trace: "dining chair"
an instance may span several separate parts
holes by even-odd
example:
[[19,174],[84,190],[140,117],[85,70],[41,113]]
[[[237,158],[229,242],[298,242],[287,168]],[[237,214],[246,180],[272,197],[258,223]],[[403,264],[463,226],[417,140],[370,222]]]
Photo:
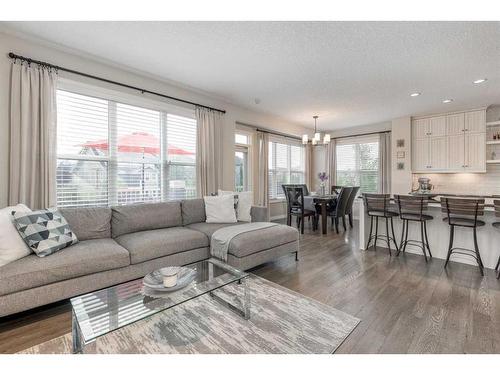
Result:
[[316,212],[305,208],[304,199],[304,189],[302,186],[290,185],[282,185],[283,190],[286,198],[287,204],[287,225],[291,226],[292,215],[297,218],[297,227],[300,227],[301,234],[304,234],[304,222],[306,217],[313,217],[313,229],[317,227],[317,219]]
[[360,188],[359,186],[355,186],[354,188],[353,186],[347,205],[347,213],[349,220],[349,224],[352,229],[353,227],[353,211],[352,213],[354,201],[358,193]]
[[[452,254],[455,253],[469,256],[475,259],[479,267],[481,275],[484,276],[484,266],[482,262],[477,240],[477,228],[485,225],[484,221],[477,218],[484,215],[484,211],[485,199],[455,198],[441,197],[441,210],[445,217],[442,219],[450,225],[450,232],[448,252],[444,267],[446,268]],[[453,247],[454,241],[455,227],[469,228],[472,229],[474,249],[470,249],[459,247]]]
[[334,222],[337,235],[339,232],[338,226],[340,217],[342,219],[343,227],[345,232],[347,230],[345,218],[347,214],[347,210],[350,196],[353,189],[353,187],[342,187],[337,197],[336,205],[334,210],[327,213],[331,216],[332,224],[332,227]]
[[[392,255],[390,242],[393,242],[397,251],[399,251],[398,245],[396,239],[393,223],[393,218],[398,216],[398,213],[391,210],[390,203],[390,194],[380,194],[364,193],[363,197],[365,205],[366,214],[370,217],[370,231],[366,248],[368,249],[373,238],[374,240],[374,248],[376,249],[378,239],[387,243],[390,257]],[[385,219],[386,229],[386,235],[378,234],[378,226],[379,218]],[[392,238],[389,233],[389,221],[390,221],[392,232]],[[375,220],[375,235],[372,235],[374,222]]]
[[338,195],[340,191],[342,188],[342,186],[336,185],[332,185],[331,188],[330,193],[333,195]]

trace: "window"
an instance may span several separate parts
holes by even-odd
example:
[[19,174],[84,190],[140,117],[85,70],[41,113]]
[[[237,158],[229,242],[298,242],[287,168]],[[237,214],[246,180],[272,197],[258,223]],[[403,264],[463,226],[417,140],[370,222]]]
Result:
[[57,206],[101,206],[129,204],[139,202],[156,202],[164,200],[196,197],[196,121],[193,114],[188,116],[171,113],[165,110],[149,108],[59,89],[57,93],[57,119],[58,123],[57,152]]
[[360,186],[360,192],[367,193],[377,193],[379,190],[379,180],[378,176],[379,164],[379,136],[373,137],[354,137],[337,141],[336,150],[336,185]]
[[250,168],[249,164],[250,146],[250,135],[242,133],[236,133],[235,136],[235,191],[237,192],[246,191],[250,190],[249,182],[250,178]]
[[284,199],[284,194],[282,188],[282,184],[296,184],[305,182],[305,149],[303,145],[291,139],[277,138],[269,141],[269,195],[270,199]]

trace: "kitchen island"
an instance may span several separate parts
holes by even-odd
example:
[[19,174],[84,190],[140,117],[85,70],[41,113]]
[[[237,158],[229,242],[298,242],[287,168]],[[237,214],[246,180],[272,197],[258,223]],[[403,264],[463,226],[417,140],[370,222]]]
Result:
[[[495,268],[500,252],[500,231],[492,226],[493,222],[500,221],[500,217],[496,217],[493,206],[493,199],[500,199],[496,196],[482,196],[447,194],[442,193],[440,196],[479,198],[485,198],[486,206],[484,216],[478,218],[487,224],[477,229],[478,245],[483,263],[486,268]],[[426,213],[435,218],[427,222],[428,239],[431,251],[434,258],[446,259],[449,244],[450,226],[442,220],[446,215],[440,211],[439,195],[435,200],[430,202]],[[361,198],[358,205],[359,215],[359,242],[361,250],[365,251],[370,229],[370,219],[365,211],[364,202]],[[454,247],[473,249],[473,242],[472,229],[456,227],[455,234]],[[420,240],[420,224],[410,221],[408,239]],[[451,256],[450,261],[459,262],[478,266],[473,258],[456,253]],[[394,217],[394,226],[398,247],[401,240],[402,222],[398,217]],[[406,252],[423,255],[421,248],[415,246],[407,245]],[[378,234],[385,234],[385,220],[379,220]],[[387,251],[385,242],[379,241],[377,248],[381,251]],[[391,210],[397,212],[397,204],[391,200]],[[393,257],[396,253],[392,242]]]

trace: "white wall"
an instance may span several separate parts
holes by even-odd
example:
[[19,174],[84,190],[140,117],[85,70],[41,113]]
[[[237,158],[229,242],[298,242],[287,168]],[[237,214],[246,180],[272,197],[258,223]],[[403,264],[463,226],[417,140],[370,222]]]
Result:
[[[253,124],[284,133],[299,136],[308,130],[301,126],[274,116],[232,105],[212,95],[163,80],[143,72],[135,71],[95,57],[82,54],[44,42],[0,32],[0,207],[7,206],[9,149],[9,105],[10,83],[10,68],[11,60],[6,56],[11,52],[35,59],[49,62],[56,65],[117,81],[139,87],[226,110],[225,123],[223,134],[223,188],[227,190],[234,189],[234,131],[236,122]],[[63,72],[59,72],[61,77],[81,81],[131,93],[141,95],[137,92]]]
[[[411,190],[412,183],[411,162],[411,117],[404,117],[396,119],[392,120],[391,145],[391,151],[392,155],[391,164],[391,194],[408,194]],[[404,147],[397,147],[397,140],[404,140]],[[398,163],[404,163],[404,170],[398,170],[397,168]],[[399,152],[401,157],[401,153],[404,153],[404,158],[398,157]]]

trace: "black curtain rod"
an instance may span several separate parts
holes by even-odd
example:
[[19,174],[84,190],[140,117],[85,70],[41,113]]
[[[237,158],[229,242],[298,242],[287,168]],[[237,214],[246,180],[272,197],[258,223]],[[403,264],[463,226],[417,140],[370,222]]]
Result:
[[[270,130],[259,128],[255,127],[255,130],[261,132],[271,134],[282,137],[289,138],[297,140],[302,140],[300,139],[302,138],[291,135]],[[248,126],[250,125],[245,125]]]
[[382,131],[366,133],[350,135],[336,137],[332,137],[332,139],[339,139],[356,137],[361,136],[365,136],[379,134],[387,133],[391,133],[390,129],[385,131]]
[[169,99],[188,104],[196,106],[223,113],[226,113],[226,111],[182,99],[163,94],[134,86],[103,78],[85,73],[66,68],[41,61],[14,54],[11,51],[8,55],[10,59],[25,61],[29,64],[32,63],[52,68],[74,74],[97,80],[134,90],[140,91],[143,94],[147,93]]

